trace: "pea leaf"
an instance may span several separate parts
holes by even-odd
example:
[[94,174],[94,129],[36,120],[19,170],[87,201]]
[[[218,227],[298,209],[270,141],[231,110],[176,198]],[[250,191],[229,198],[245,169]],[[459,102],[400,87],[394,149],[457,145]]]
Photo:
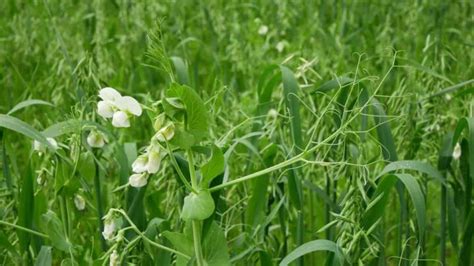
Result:
[[230,265],[230,259],[227,244],[224,233],[220,227],[213,221],[207,233],[204,237],[203,246],[203,256],[208,266],[214,266],[212,265],[218,266]]
[[210,216],[214,213],[215,205],[212,196],[208,190],[200,190],[197,194],[192,192],[184,198],[184,203],[181,215],[182,220],[204,220]]
[[182,233],[167,231],[166,231],[161,234],[165,237],[165,238],[169,240],[174,247],[179,251],[189,256],[193,256],[194,252],[193,242],[191,238]]
[[189,79],[188,70],[186,65],[184,61],[181,57],[174,56],[172,57],[171,58],[171,62],[172,61],[176,71],[177,77],[178,80],[180,84],[184,84],[189,85]]
[[61,221],[58,217],[53,211],[49,210],[49,211],[42,215],[42,227],[43,231],[47,233],[51,241],[53,246],[58,249],[67,252],[71,251],[72,245],[66,237],[63,230],[63,226]]
[[224,171],[224,156],[220,148],[213,144],[212,148],[212,152],[210,160],[204,164],[201,168],[202,178],[202,183],[203,187],[208,188],[210,183],[213,179]]
[[194,136],[196,143],[207,137],[208,133],[208,124],[209,116],[206,107],[204,103],[196,91],[187,86],[173,83],[166,93],[166,98],[177,98],[181,101],[184,106],[185,111],[186,115],[185,122],[186,123],[185,128],[187,132]]
[[51,249],[53,249],[49,246],[42,246],[39,253],[35,263],[35,266],[48,266],[52,265],[52,254]]

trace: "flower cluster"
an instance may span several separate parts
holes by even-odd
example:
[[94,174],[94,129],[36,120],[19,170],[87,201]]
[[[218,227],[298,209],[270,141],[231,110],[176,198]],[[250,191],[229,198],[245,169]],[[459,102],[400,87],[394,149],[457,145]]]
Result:
[[117,90],[107,87],[100,90],[99,96],[102,100],[98,102],[98,114],[104,118],[112,118],[112,125],[115,127],[130,127],[130,116],[140,116],[142,113],[142,109],[139,103],[133,98],[129,96],[122,96]]
[[170,121],[166,121],[166,117],[165,114],[161,114],[155,119],[154,126],[155,130],[158,132],[152,137],[150,145],[146,148],[144,153],[135,160],[132,165],[132,169],[134,173],[129,178],[129,184],[133,187],[142,187],[146,185],[148,181],[148,175],[157,173],[160,168],[162,155],[162,147],[160,142],[165,142],[171,140],[174,136],[175,128],[174,123]]

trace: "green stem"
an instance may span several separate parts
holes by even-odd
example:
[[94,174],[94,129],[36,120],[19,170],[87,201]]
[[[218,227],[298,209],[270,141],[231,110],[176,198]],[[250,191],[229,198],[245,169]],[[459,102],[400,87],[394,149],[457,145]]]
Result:
[[188,181],[182,172],[180,167],[179,166],[169,145],[168,142],[166,143],[167,147],[171,162],[176,170],[181,180],[184,184],[189,190],[194,192],[197,193],[195,190]]
[[187,259],[191,259],[189,256],[183,253],[160,244],[155,242],[142,233],[138,228],[128,216],[125,211],[124,211],[120,209],[110,209],[111,211],[120,213],[127,221],[130,225],[131,228],[145,241],[154,246],[158,248],[169,252],[174,253]]
[[307,152],[303,152],[287,160],[270,167],[267,168],[248,175],[244,176],[210,188],[209,191],[211,192],[222,189],[226,187],[234,185],[266,174],[283,168],[302,160],[302,159],[306,153]]
[[48,239],[50,237],[47,235],[33,230],[14,224],[10,223],[0,220],[0,224],[12,227],[29,233],[35,235]]
[[188,161],[188,165],[191,179],[191,184],[193,189],[197,189],[198,187],[196,175],[194,167],[194,160],[192,151],[189,148],[186,152]]
[[194,246],[197,264],[198,266],[202,266],[204,265],[204,261],[202,252],[201,241],[201,234],[200,221],[196,220],[193,220],[192,222],[193,234]]
[[[197,264],[199,266],[204,266],[204,261],[202,252],[201,241],[201,230],[200,221],[196,220],[193,220],[192,223],[193,234],[193,238],[195,253]],[[198,184],[195,171],[194,164],[194,160],[192,150],[188,149],[186,152],[187,156],[190,175],[191,179],[191,183],[192,187],[194,190],[198,190]]]

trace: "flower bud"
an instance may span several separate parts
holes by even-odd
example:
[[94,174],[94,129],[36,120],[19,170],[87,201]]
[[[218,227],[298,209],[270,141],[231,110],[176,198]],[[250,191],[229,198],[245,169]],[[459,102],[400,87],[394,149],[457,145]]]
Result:
[[85,201],[83,197],[81,195],[77,194],[76,194],[74,198],[74,203],[76,207],[79,211],[83,211],[85,208]]
[[261,25],[258,31],[258,34],[263,36],[267,34],[268,30],[268,27],[266,25],[262,25],[262,27]]
[[163,113],[162,113],[156,117],[154,123],[154,127],[155,131],[159,131],[163,126],[165,123],[166,115]]
[[154,137],[159,141],[162,142],[171,140],[174,137],[175,129],[174,123],[170,122],[166,125],[166,126],[162,128],[156,133]]
[[119,256],[116,250],[113,250],[113,251],[110,256],[109,261],[109,266],[116,266],[120,265]]
[[113,240],[116,229],[116,226],[114,220],[110,218],[106,218],[104,224],[104,228],[102,234],[105,240]]
[[[47,148],[44,144],[36,140],[34,140],[33,147],[33,149],[39,153],[43,153],[46,152],[46,148]],[[55,150],[58,149],[58,145],[55,139],[51,138],[47,138],[47,140],[50,144]]]
[[459,143],[456,143],[455,147],[453,151],[452,157],[456,160],[458,160],[461,156],[462,150],[461,152],[461,147]]
[[97,148],[102,148],[105,144],[105,138],[103,134],[95,130],[90,132],[87,138],[87,142],[90,147]]
[[275,119],[277,118],[279,113],[278,112],[278,111],[272,108],[272,109],[269,110],[267,114],[270,119]]

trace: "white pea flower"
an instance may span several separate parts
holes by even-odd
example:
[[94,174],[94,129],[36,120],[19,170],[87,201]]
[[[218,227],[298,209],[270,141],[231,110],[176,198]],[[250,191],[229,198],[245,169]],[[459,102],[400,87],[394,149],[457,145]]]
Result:
[[458,160],[461,156],[461,147],[459,143],[456,143],[452,156],[455,160]]
[[109,241],[113,239],[116,231],[116,225],[113,219],[109,218],[106,218],[104,224],[104,228],[102,234],[105,240],[109,240]]
[[162,128],[156,133],[154,137],[159,141],[162,142],[171,140],[174,137],[175,129],[174,123],[170,122],[166,125],[166,126]]
[[101,133],[97,131],[94,130],[90,132],[87,138],[87,142],[90,147],[97,148],[101,148],[105,145],[106,141],[105,136]]
[[148,149],[148,151],[144,154],[139,156],[132,164],[132,169],[134,173],[142,173],[146,172],[150,174],[154,174],[155,173],[159,170],[161,162],[161,157],[158,149],[154,147]]
[[282,53],[284,49],[286,45],[285,46],[285,42],[281,41],[279,42],[278,42],[276,46],[276,50],[281,53],[281,51]]
[[109,261],[109,266],[116,266],[120,265],[119,256],[116,250],[113,250],[113,251],[110,256]]
[[147,183],[147,177],[145,173],[140,173],[136,174],[132,174],[129,178],[129,182],[130,186],[138,188],[145,186]]
[[129,96],[122,96],[119,92],[112,88],[107,87],[99,90],[99,96],[102,100],[98,102],[98,114],[104,118],[112,118],[112,125],[116,127],[130,127],[130,116],[140,116],[142,113],[142,109],[140,105],[137,100]]
[[[33,147],[34,150],[40,153],[42,153],[46,152],[47,148],[44,144],[36,140],[34,140]],[[50,144],[55,150],[58,149],[58,144],[55,139],[51,138],[48,137],[47,140]]]
[[76,194],[74,198],[74,203],[76,207],[79,211],[83,211],[85,208],[85,201],[83,197],[81,195],[77,194]]
[[451,94],[447,93],[446,95],[445,93],[445,99],[448,101],[450,101],[452,98]]
[[263,36],[267,34],[269,29],[268,28],[266,25],[262,25],[262,27],[261,25],[258,31],[258,34]]

